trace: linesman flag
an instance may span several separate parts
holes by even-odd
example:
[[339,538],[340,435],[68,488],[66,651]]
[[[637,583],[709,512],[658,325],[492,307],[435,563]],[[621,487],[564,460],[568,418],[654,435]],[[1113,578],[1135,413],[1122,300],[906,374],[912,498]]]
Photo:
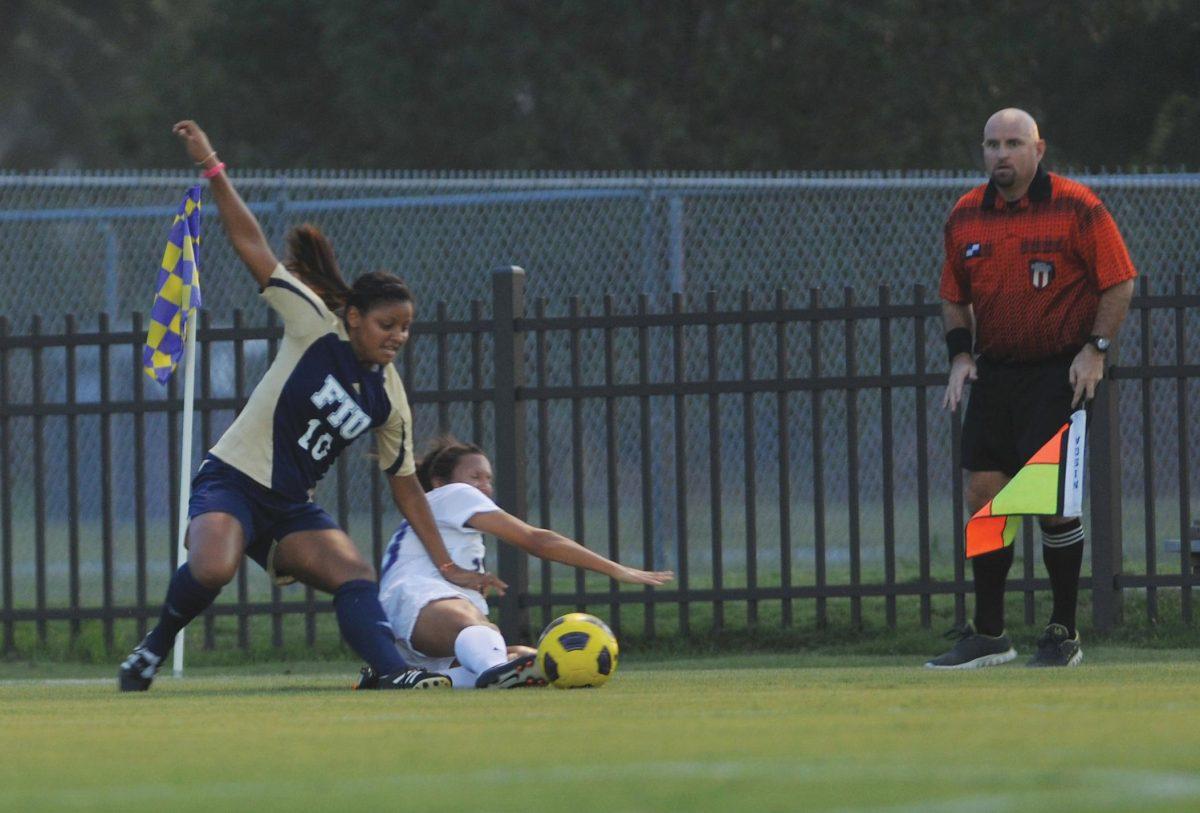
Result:
[[157,281],[157,291],[151,311],[151,321],[143,353],[143,363],[146,374],[165,386],[183,355],[187,321],[193,310],[202,305],[199,271],[200,267],[199,254],[201,211],[201,187],[197,184],[187,191],[172,225]]
[[1082,515],[1083,473],[1085,444],[1086,412],[1082,408],[1072,414],[1069,421],[1043,446],[996,496],[971,518],[966,525],[966,556],[970,558],[995,551],[1012,544],[1023,515],[1078,517]]

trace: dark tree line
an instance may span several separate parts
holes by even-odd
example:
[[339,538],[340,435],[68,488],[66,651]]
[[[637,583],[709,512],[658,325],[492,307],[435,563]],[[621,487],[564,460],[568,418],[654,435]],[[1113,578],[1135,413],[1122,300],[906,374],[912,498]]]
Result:
[[477,169],[703,169],[712,170],[961,168],[976,165],[981,125],[991,110],[1010,105],[1023,106],[1039,118],[1056,163],[1079,166],[1200,165],[1200,5],[1194,0],[1015,0],[983,4],[966,0],[793,1],[719,2],[712,0],[565,0],[561,2],[434,0],[0,0],[0,168],[178,166],[180,155],[167,130],[177,117],[195,116],[238,166]]

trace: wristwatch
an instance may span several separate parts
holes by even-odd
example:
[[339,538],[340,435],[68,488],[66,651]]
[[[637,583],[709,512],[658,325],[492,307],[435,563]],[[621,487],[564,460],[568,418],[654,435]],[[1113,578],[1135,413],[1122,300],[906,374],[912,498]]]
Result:
[[1106,353],[1109,349],[1111,342],[1109,338],[1099,335],[1092,335],[1087,338],[1087,343],[1091,345],[1095,349],[1102,354]]

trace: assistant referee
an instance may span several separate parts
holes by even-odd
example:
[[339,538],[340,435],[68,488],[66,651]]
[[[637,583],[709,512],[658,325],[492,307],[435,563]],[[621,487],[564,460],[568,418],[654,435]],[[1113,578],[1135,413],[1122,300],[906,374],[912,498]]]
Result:
[[[966,499],[971,515],[984,506],[1064,423],[1076,406],[1091,399],[1104,374],[1105,354],[1131,303],[1136,272],[1113,219],[1099,198],[1083,184],[1046,171],[1041,164],[1046,148],[1033,117],[1011,107],[992,114],[984,127],[983,158],[989,181],[960,198],[945,225],[945,256],[940,287],[951,368],[943,406],[956,411],[968,381],[973,382],[963,427],[962,466],[966,472]],[[1043,558],[1052,585],[1053,611],[1029,666],[1075,666],[1083,659],[1075,619],[1084,534],[1080,518],[1040,517]],[[1012,545],[971,559],[976,597],[974,623],[960,627],[954,648],[925,664],[933,668],[972,668],[1002,664],[1018,656],[1003,626],[1005,582],[1014,557]]]

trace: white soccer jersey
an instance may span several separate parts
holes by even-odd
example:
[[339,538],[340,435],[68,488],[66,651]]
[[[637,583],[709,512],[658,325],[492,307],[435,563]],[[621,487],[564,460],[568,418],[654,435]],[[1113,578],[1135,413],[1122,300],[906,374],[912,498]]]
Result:
[[[461,483],[453,483],[432,490],[426,494],[434,518],[447,550],[455,564],[462,568],[479,572],[484,572],[485,546],[481,532],[466,524],[476,514],[501,510],[494,502],[472,485]],[[385,551],[381,568],[381,592],[386,591],[391,584],[410,576],[430,576],[442,579],[441,575],[407,522],[403,522],[393,535]]]
[[416,470],[412,451],[411,412],[401,379],[392,364],[364,366],[356,357],[340,317],[328,309],[319,297],[281,264],[276,267],[261,295],[284,320],[284,336],[276,356],[241,413],[210,451],[216,457],[277,492],[298,501],[306,501],[313,486],[323,476],[341,451],[368,428],[375,429],[380,468],[392,475],[410,475]]

